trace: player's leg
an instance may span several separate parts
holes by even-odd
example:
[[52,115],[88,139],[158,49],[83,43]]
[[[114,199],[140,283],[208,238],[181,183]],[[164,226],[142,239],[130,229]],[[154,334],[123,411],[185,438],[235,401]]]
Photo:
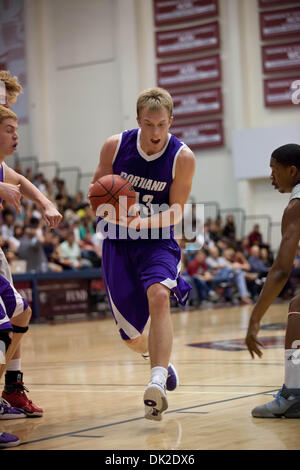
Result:
[[[11,360],[14,356],[20,345],[21,340],[28,329],[28,325],[31,317],[31,310],[27,303],[16,290],[7,280],[0,276],[2,288],[1,295],[7,314],[12,324],[13,332],[11,344],[7,353],[7,362],[6,367],[2,366],[0,374],[2,375],[5,369],[10,368],[12,362]],[[18,369],[6,370],[5,379],[5,386],[1,396],[13,407],[20,408],[28,416],[42,416],[43,410],[35,405],[27,398],[23,381],[23,375],[15,360],[15,363]]]
[[150,317],[149,344],[149,350],[151,366],[151,379],[144,393],[145,417],[149,419],[160,420],[163,412],[168,408],[166,389],[174,391],[178,383],[178,377],[175,368],[169,362],[172,350],[173,336],[173,328],[170,309],[170,294],[172,293],[180,303],[184,304],[187,299],[191,286],[179,276],[180,268],[180,250],[175,240],[160,240],[156,242],[147,242],[147,247],[141,245],[141,252],[136,251],[139,261],[140,275],[147,293]]
[[275,400],[261,406],[256,407],[252,412],[253,417],[272,418],[280,417],[293,418],[300,418],[300,295],[298,295],[290,301],[285,340],[285,381],[283,387],[278,393]]
[[148,355],[149,348],[148,345],[148,336],[144,331],[142,334],[137,337],[133,339],[124,340],[125,344],[132,350],[144,356],[144,355]]
[[[0,301],[0,368],[4,370],[6,362],[7,352],[11,344],[12,326],[6,313],[4,305]],[[26,418],[26,414],[25,414],[20,410],[16,408],[9,405],[5,400],[0,398],[0,420],[5,419],[11,419]],[[1,435],[4,445],[6,442],[6,436]],[[1,437],[0,442],[1,444]],[[8,439],[9,442],[9,436]]]

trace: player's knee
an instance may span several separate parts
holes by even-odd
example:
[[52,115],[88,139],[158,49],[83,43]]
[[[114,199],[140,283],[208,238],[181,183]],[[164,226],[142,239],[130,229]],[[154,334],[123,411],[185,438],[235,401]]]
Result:
[[289,305],[289,312],[300,312],[300,294],[296,296],[291,300],[291,301]]
[[[32,313],[32,311],[30,307],[28,305],[27,309],[17,316],[12,318],[11,321],[13,328],[13,332],[17,332],[18,328],[22,328],[26,329],[27,332],[28,328],[28,325],[30,321]],[[26,332],[20,330],[19,332]]]
[[150,303],[154,306],[161,307],[167,305],[169,302],[169,292],[167,288],[159,284],[155,284],[151,286],[150,287],[147,292],[149,303]]

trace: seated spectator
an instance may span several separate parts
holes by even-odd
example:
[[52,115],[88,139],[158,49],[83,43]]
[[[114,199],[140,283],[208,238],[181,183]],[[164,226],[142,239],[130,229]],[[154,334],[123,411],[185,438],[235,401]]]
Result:
[[59,272],[63,271],[63,268],[60,263],[59,256],[56,251],[55,240],[55,236],[57,239],[59,244],[59,237],[53,232],[49,230],[48,229],[45,233],[44,238],[43,247],[48,263],[48,270],[51,271]]
[[217,300],[218,296],[210,287],[210,283],[213,279],[212,274],[208,271],[208,267],[206,263],[206,254],[204,250],[199,250],[196,255],[187,265],[187,273],[190,277],[191,284],[197,292],[199,301],[205,301],[209,299],[212,300]]
[[249,245],[251,247],[255,244],[262,245],[263,241],[262,235],[260,232],[260,226],[257,224],[255,224],[251,233],[248,235]]
[[22,236],[24,231],[23,226],[19,225],[15,225],[14,229],[14,233],[13,236],[9,237],[8,242],[8,243],[10,250],[17,254],[18,251],[20,246]]
[[5,241],[6,241],[11,237],[13,236],[14,232],[15,216],[12,210],[11,210],[7,208],[2,211],[2,221],[3,219],[1,230],[2,236]]
[[232,262],[232,253],[234,256],[234,250],[230,249],[224,250],[224,257],[219,256],[219,250],[216,246],[210,249],[210,256],[206,260],[207,263],[213,275],[212,288],[213,289],[218,285],[222,283],[226,283],[225,290],[225,295],[228,300],[232,300],[232,293],[230,288],[231,284],[236,286],[240,296],[242,303],[249,304],[251,302],[247,288],[244,271],[240,269],[239,265]]
[[259,246],[255,245],[253,245],[250,250],[250,255],[248,259],[248,261],[250,265],[250,272],[254,273],[258,273],[261,277],[266,277],[269,270],[269,269],[266,265],[262,259],[260,255],[260,250]]
[[101,265],[101,251],[94,243],[92,234],[89,232],[87,232],[85,238],[80,242],[81,254],[82,258],[89,260],[92,264],[93,267],[100,267]]
[[81,251],[79,245],[75,241],[75,236],[73,231],[69,231],[66,240],[61,243],[59,247],[60,249],[61,261],[63,265],[72,269],[83,269],[92,267],[92,263],[88,260],[81,257]]
[[235,236],[236,230],[233,216],[232,215],[228,215],[226,219],[226,223],[223,229],[222,234],[222,235],[228,239],[233,240],[235,240]]
[[268,269],[272,266],[273,262],[273,256],[269,249],[264,246],[260,248],[260,257],[263,261],[265,265]]
[[27,271],[32,272],[44,272],[48,270],[48,264],[46,256],[43,248],[43,244],[38,235],[36,228],[27,227],[24,232],[24,234],[20,241],[20,246],[18,252],[19,258],[25,260],[27,263]]

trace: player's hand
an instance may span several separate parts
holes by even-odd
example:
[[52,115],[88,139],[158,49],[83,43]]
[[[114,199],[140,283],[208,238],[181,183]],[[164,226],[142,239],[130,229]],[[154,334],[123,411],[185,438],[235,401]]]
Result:
[[21,204],[20,200],[21,196],[20,188],[20,184],[16,185],[11,184],[7,183],[1,183],[0,186],[0,197],[4,200],[10,205],[14,206],[18,213],[20,214],[21,212]]
[[250,320],[250,322],[248,328],[247,335],[245,341],[248,349],[253,359],[255,358],[255,354],[259,357],[261,358],[263,354],[259,347],[259,346],[263,348],[263,344],[259,341],[258,341],[257,337],[260,327],[260,323],[254,320]]
[[43,217],[46,222],[47,226],[50,228],[54,228],[58,226],[62,219],[62,215],[58,212],[56,208],[51,204],[50,206],[45,209],[43,209]]

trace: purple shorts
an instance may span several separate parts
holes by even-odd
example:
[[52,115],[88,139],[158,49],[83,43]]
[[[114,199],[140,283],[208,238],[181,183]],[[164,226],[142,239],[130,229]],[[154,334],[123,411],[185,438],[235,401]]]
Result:
[[12,326],[10,322],[11,318],[18,315],[27,309],[28,305],[27,303],[10,283],[0,274],[0,330],[8,329],[12,329]]
[[147,290],[152,284],[161,283],[170,289],[171,295],[183,305],[186,303],[191,287],[180,275],[181,259],[180,249],[175,239],[161,240],[137,240],[133,241],[111,240],[107,238],[103,241],[102,254],[102,273],[108,298],[114,318],[123,340],[134,339],[142,333],[149,318],[149,310],[147,294]]

